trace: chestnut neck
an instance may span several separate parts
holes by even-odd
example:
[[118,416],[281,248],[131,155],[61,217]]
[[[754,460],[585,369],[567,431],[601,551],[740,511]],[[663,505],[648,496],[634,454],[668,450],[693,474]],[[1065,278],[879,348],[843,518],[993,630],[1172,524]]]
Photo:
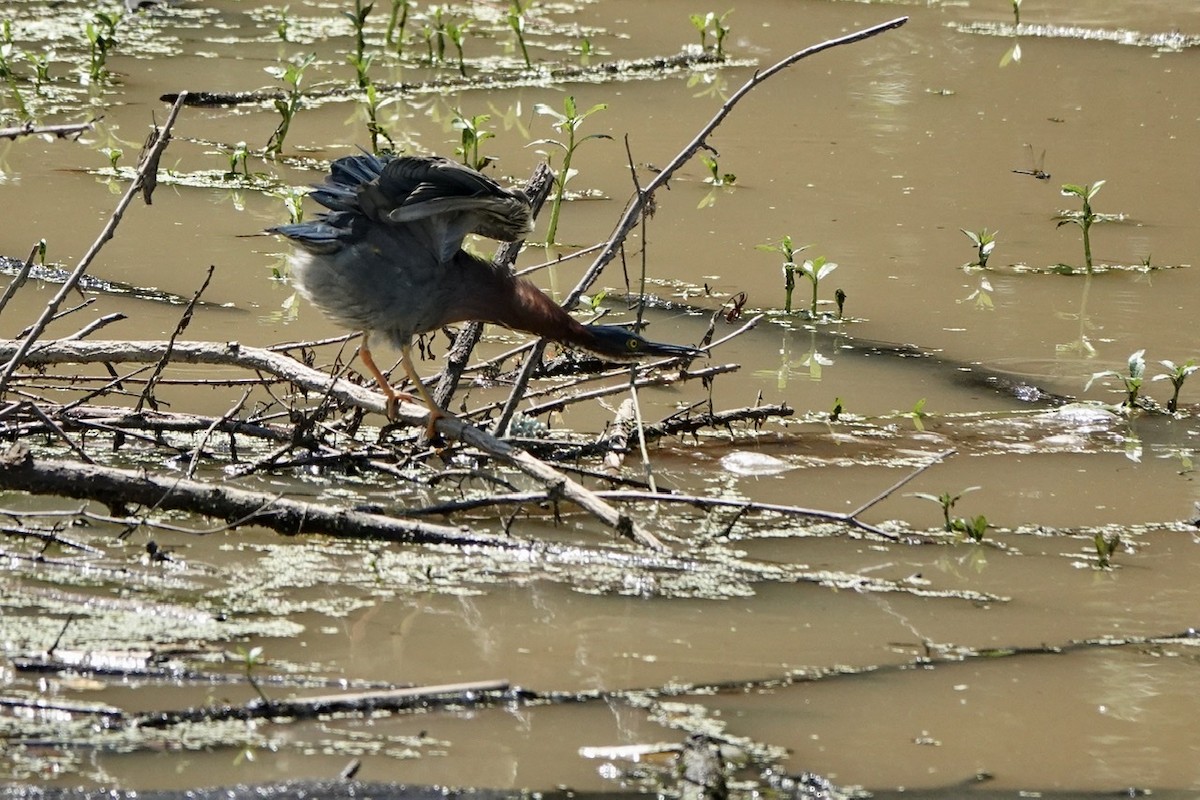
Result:
[[455,312],[443,324],[468,320],[480,320],[564,343],[587,347],[592,337],[584,327],[530,281],[515,276],[506,268],[501,269],[476,257],[460,252],[455,261],[459,290],[456,297]]

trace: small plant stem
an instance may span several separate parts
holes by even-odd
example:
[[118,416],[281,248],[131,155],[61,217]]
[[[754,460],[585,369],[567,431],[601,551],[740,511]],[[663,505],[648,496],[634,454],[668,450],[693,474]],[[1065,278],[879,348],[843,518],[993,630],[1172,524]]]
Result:
[[1085,266],[1088,274],[1092,274],[1093,270],[1093,263],[1090,242],[1090,229],[1093,219],[1093,214],[1089,201],[1085,198],[1083,202],[1083,208],[1082,235],[1085,259]]
[[555,245],[560,212],[565,192],[565,183],[569,173],[572,156],[573,131],[568,134],[569,144],[563,159],[563,164],[555,181],[556,185],[555,191],[552,201],[547,236],[547,245]]
[[511,0],[511,4],[508,18],[510,26],[513,30],[526,67],[527,69],[532,67],[530,56],[523,36],[524,30],[525,11],[520,0]]

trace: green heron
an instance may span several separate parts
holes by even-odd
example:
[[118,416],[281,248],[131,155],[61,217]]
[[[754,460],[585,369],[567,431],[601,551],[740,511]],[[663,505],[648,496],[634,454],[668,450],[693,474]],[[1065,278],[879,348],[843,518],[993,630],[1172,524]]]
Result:
[[695,348],[651,342],[619,326],[581,324],[530,282],[461,248],[466,234],[475,233],[503,242],[519,241],[532,231],[532,211],[528,199],[520,190],[508,190],[476,171],[441,157],[381,157],[365,154],[337,159],[324,183],[315,187],[311,197],[327,209],[314,221],[269,228],[300,246],[292,258],[292,275],[301,293],[332,320],[363,335],[358,355],[387,398],[388,417],[394,419],[398,400],[414,398],[396,392],[374,362],[369,347],[372,334],[380,334],[401,351],[403,368],[430,410],[428,430],[432,437],[436,420],[444,415],[417,375],[411,357],[412,337],[453,323],[472,320],[493,323],[589,350],[606,359],[629,360],[647,356],[695,358],[703,353]]

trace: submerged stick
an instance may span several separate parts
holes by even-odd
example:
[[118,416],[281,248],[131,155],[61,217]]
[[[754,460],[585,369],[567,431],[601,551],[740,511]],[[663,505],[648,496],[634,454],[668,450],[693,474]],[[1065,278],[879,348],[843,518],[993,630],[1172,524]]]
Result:
[[408,687],[394,689],[347,693],[281,700],[255,700],[243,706],[210,706],[177,711],[150,711],[125,720],[129,726],[145,728],[161,728],[180,724],[226,720],[280,719],[305,720],[333,714],[358,714],[371,715],[383,712],[396,712],[446,706],[467,706],[515,699],[520,693],[511,692],[509,683],[503,679],[452,684]]

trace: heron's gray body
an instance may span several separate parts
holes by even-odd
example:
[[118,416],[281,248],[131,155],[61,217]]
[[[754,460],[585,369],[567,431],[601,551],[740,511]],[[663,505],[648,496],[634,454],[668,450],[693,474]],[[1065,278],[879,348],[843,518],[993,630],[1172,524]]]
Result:
[[479,173],[447,160],[434,157],[379,158],[363,155],[339,159],[332,167],[330,178],[313,192],[313,198],[330,210],[314,221],[272,228],[299,245],[292,258],[292,277],[301,294],[333,320],[347,328],[380,333],[396,347],[406,347],[415,336],[458,321],[477,319],[508,324],[500,301],[488,309],[479,299],[490,289],[512,293],[512,274],[460,249],[467,233],[476,233],[503,241],[515,241],[532,230],[529,202],[521,192],[507,190]]

